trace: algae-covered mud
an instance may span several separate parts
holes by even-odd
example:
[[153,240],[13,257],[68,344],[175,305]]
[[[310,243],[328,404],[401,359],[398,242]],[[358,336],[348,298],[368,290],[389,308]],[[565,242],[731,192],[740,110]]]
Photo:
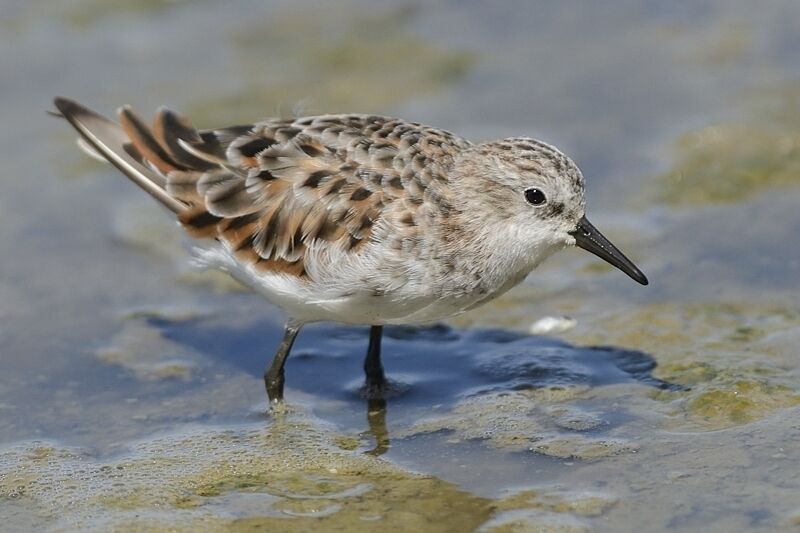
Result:
[[[800,527],[800,236],[800,73],[799,5],[792,1],[706,1],[683,6],[634,0],[610,3],[437,3],[304,1],[279,3],[83,0],[76,2],[6,2],[0,9],[0,161],[0,515],[7,530],[526,531],[776,531]],[[360,393],[368,330],[322,323],[303,330],[287,367],[287,409],[267,415],[261,373],[281,334],[282,313],[225,276],[192,269],[183,236],[166,215],[119,175],[77,152],[70,129],[44,113],[55,93],[74,97],[106,113],[127,102],[146,113],[163,103],[190,113],[201,128],[278,115],[347,111],[392,114],[445,127],[473,139],[530,134],[560,146],[577,160],[587,178],[589,217],[647,273],[652,285],[643,288],[579,250],[562,251],[507,295],[446,324],[386,329],[383,361],[394,387],[386,401],[366,401]]]

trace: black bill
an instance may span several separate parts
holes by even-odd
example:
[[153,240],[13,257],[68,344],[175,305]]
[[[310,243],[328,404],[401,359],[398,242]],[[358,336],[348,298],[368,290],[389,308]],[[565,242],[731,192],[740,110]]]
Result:
[[648,285],[648,280],[644,274],[619,250],[607,239],[583,216],[579,221],[575,230],[569,233],[575,238],[577,246],[594,254],[622,271],[639,283],[643,285]]

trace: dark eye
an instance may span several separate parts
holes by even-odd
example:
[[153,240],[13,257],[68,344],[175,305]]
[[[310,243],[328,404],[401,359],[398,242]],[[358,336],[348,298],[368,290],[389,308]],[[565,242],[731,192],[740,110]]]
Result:
[[525,197],[528,202],[533,205],[539,206],[547,202],[546,198],[544,194],[540,189],[532,188],[525,191]]

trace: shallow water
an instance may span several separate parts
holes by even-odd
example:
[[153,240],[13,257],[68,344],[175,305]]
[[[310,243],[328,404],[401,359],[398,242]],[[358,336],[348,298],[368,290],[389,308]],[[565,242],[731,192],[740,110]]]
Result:
[[[246,3],[133,1],[12,2],[0,6],[0,156],[0,253],[0,515],[5,529],[334,530],[506,531],[779,530],[800,525],[800,367],[798,363],[800,266],[800,181],[800,40],[797,2],[704,1],[682,6],[642,0],[583,5],[510,2],[492,8],[471,3],[348,2],[333,10],[325,2]],[[146,112],[163,103],[191,113],[200,128],[295,112],[363,111],[397,115],[451,129],[474,139],[529,134],[555,143],[575,158],[588,178],[589,215],[651,278],[645,289],[578,250],[560,253],[506,296],[444,325],[386,330],[384,362],[396,391],[385,403],[365,401],[360,393],[367,329],[324,324],[304,329],[287,367],[288,412],[268,417],[260,374],[280,335],[281,312],[220,274],[193,272],[179,232],[164,213],[111,169],[88,160],[75,149],[70,129],[43,113],[55,93],[74,97],[106,113],[127,102]],[[575,327],[546,337],[529,334],[531,324],[546,316],[575,318]]]

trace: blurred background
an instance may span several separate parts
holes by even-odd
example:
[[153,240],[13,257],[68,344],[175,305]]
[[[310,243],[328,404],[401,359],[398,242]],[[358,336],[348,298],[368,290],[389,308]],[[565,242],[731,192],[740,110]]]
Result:
[[[612,2],[324,1],[6,0],[0,6],[0,440],[0,512],[11,529],[236,528],[453,531],[581,530],[772,530],[800,524],[799,427],[800,255],[800,4],[792,0],[667,2],[632,0]],[[283,313],[222,275],[192,270],[183,238],[169,216],[114,170],[82,155],[67,124],[45,114],[55,95],[71,97],[108,115],[127,102],[147,117],[163,103],[188,115],[202,129],[271,117],[342,112],[387,114],[430,124],[477,141],[526,134],[556,145],[577,161],[587,179],[588,212],[593,222],[637,263],[652,281],[645,289],[583,251],[567,250],[548,261],[522,285],[486,307],[433,327],[389,330],[384,364],[403,391],[384,406],[367,404],[358,394],[367,330],[324,324],[304,330],[287,368],[289,411],[284,420],[267,416],[260,374],[279,337]],[[530,335],[532,324],[547,316],[574,318],[574,326],[546,337]]]

